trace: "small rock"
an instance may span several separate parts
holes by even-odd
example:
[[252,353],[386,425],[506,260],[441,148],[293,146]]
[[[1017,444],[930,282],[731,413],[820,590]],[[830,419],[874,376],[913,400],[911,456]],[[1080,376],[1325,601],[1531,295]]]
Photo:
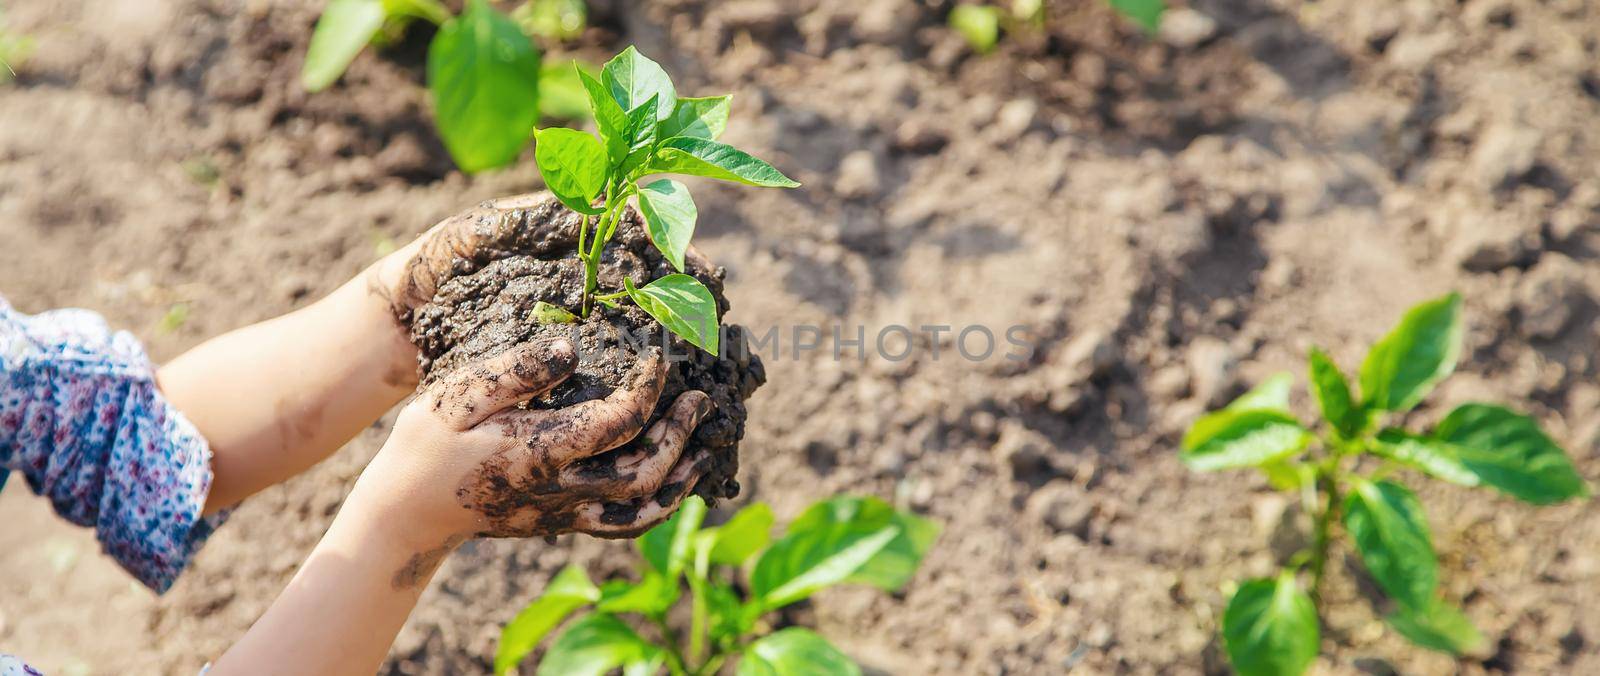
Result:
[[999,110],[995,121],[994,128],[1002,140],[1014,140],[1030,130],[1035,125],[1038,114],[1038,104],[1031,99],[1014,99],[1004,104]]
[[907,0],[877,0],[862,5],[853,27],[855,36],[863,42],[885,44],[896,44],[909,38],[917,26],[916,22],[905,20],[918,9]]
[[1170,8],[1162,14],[1157,35],[1167,43],[1181,49],[1191,49],[1203,43],[1215,35],[1217,27],[1216,21],[1208,16],[1188,7]]
[[874,154],[867,150],[857,150],[846,156],[840,163],[835,188],[838,194],[848,199],[862,199],[875,195],[880,188],[879,172]]
[[1209,406],[1219,405],[1218,399],[1228,389],[1235,364],[1235,359],[1231,349],[1226,343],[1214,337],[1203,336],[1191,342],[1187,354],[1190,376],[1191,390],[1195,399]]
[[1129,184],[1118,184],[1106,191],[1103,198],[1106,211],[1124,217],[1138,219],[1151,217],[1164,212],[1173,206],[1177,198],[1177,194],[1171,180],[1163,174],[1150,174],[1145,179]]
[[408,133],[395,136],[374,158],[377,171],[387,176],[408,176],[428,173],[431,161],[426,151],[414,135]]
[[1514,185],[1530,172],[1537,160],[1541,136],[1537,131],[1530,128],[1505,124],[1498,124],[1491,127],[1480,136],[1470,158],[1472,174],[1480,186],[1487,190],[1496,190]]
[[1385,51],[1386,56],[1391,63],[1404,70],[1421,71],[1436,63],[1440,57],[1454,47],[1456,39],[1452,34],[1446,30],[1432,33],[1423,33],[1405,32],[1395,38]]
[[1149,380],[1150,393],[1157,398],[1164,401],[1174,401],[1182,399],[1188,395],[1189,375],[1179,365],[1168,365],[1157,370]]
[[1519,285],[1517,293],[1517,306],[1521,314],[1520,328],[1525,336],[1547,340],[1556,338],[1567,328],[1579,306],[1585,300],[1586,290],[1581,281],[1581,271],[1571,260],[1561,256],[1549,255],[1525,276]]
[[1456,216],[1459,220],[1454,241],[1454,252],[1462,268],[1474,272],[1491,272],[1530,263],[1537,257],[1542,247],[1537,214],[1521,210],[1500,210],[1487,213],[1458,212]]
[[904,121],[896,128],[893,140],[894,147],[899,151],[921,154],[937,152],[948,143],[948,137],[945,132],[934,127],[924,119],[912,118]]
[[1116,365],[1118,359],[1116,347],[1107,334],[1096,330],[1088,330],[1077,335],[1062,349],[1062,365],[1076,374],[1085,377],[1094,377],[1103,375]]
[[792,23],[792,18],[781,3],[770,0],[741,0],[723,5],[716,11],[716,17],[728,28],[735,30],[742,30],[758,35],[771,34]]
[[1070,534],[1082,541],[1087,541],[1091,522],[1096,510],[1094,504],[1085,491],[1069,483],[1057,481],[1045,485],[1028,498],[1027,510],[1032,517],[1039,520],[1057,534]]
[[1056,475],[1053,459],[1056,450],[1052,442],[1042,434],[1025,426],[1019,422],[1008,420],[1003,423],[1001,435],[997,443],[991,448],[991,452],[1002,471],[1009,471],[1011,478],[1024,481],[1047,479]]

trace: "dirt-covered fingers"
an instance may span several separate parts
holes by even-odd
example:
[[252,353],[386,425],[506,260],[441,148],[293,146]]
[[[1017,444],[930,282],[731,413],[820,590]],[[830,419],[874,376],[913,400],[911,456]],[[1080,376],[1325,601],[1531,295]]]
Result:
[[670,517],[693,488],[709,464],[709,455],[702,452],[691,458],[683,458],[673,468],[660,489],[654,494],[631,500],[588,503],[578,509],[571,527],[576,530],[604,538],[629,538],[636,537]]
[[600,457],[570,466],[564,471],[564,483],[587,493],[613,499],[629,499],[653,495],[662,487],[670,473],[678,463],[688,439],[695,427],[712,409],[708,395],[698,391],[689,391],[679,395],[665,415],[631,446],[620,451],[621,455],[615,458]]
[[498,414],[514,412],[509,410],[518,403],[547,392],[566,378],[577,368],[577,357],[571,344],[563,339],[557,338],[517,346],[499,355],[455,371],[430,387],[427,394],[430,408],[456,431],[469,429]]
[[637,436],[654,409],[665,380],[665,364],[658,351],[652,351],[650,355],[642,358],[627,381],[604,399],[584,402],[556,410],[508,411],[501,415],[502,430],[518,439],[530,449],[541,453],[558,467],[617,448]]

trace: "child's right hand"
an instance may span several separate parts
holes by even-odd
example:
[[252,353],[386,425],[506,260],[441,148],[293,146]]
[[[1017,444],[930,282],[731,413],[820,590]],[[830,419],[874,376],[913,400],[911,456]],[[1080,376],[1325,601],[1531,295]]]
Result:
[[680,458],[686,439],[712,406],[705,393],[685,392],[631,450],[610,462],[585,461],[626,444],[638,434],[656,405],[667,368],[658,350],[641,358],[628,380],[609,397],[554,410],[522,409],[516,405],[548,391],[572,373],[578,361],[569,342],[559,340],[523,345],[440,378],[403,409],[391,437],[363,475],[357,491],[385,503],[380,509],[440,541],[458,542],[474,536],[511,537],[544,536],[580,531],[603,537],[630,537],[666,520],[704,472],[707,457]]

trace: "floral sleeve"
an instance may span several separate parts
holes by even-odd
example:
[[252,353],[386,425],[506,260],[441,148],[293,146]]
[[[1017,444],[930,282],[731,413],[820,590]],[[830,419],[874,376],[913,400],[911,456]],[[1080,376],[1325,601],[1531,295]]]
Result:
[[58,513],[75,524],[94,527],[104,551],[149,588],[163,593],[226,515],[200,516],[212,478],[209,447],[192,424],[166,400],[155,384],[154,369],[138,340],[125,331],[112,332],[98,315],[84,310],[55,310],[31,316],[18,313],[0,297],[0,489],[8,469],[36,493],[49,499]]

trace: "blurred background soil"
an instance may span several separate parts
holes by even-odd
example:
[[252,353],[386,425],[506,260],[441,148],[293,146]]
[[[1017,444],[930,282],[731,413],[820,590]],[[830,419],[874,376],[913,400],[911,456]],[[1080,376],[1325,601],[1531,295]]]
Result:
[[[626,18],[601,1],[574,53],[595,61],[630,43],[662,62],[687,94],[736,93],[728,137],[806,183],[797,191],[763,191],[696,182],[701,248],[728,268],[732,319],[756,331],[799,324],[873,332],[884,325],[1030,325],[1039,350],[1026,363],[953,359],[951,333],[906,361],[835,359],[828,349],[767,359],[770,382],[752,400],[737,501],[767,500],[785,517],[832,491],[879,494],[943,522],[944,535],[907,591],[894,597],[860,589],[833,590],[786,614],[814,624],[872,670],[885,673],[1193,673],[1225,671],[1214,633],[1230,580],[1270,572],[1299,512],[1252,473],[1191,474],[1175,458],[1178,436],[1195,417],[1321,344],[1349,371],[1409,304],[1453,290],[1465,292],[1468,335],[1460,372],[1411,417],[1425,423],[1465,399],[1505,400],[1538,416],[1591,480],[1600,478],[1600,392],[1596,363],[1600,278],[1600,6],[1588,0],[1193,0],[1170,11],[1160,34],[1149,39],[1098,1],[1052,0],[1045,32],[1005,37],[996,53],[978,58],[944,26],[948,0],[665,0],[641,3]],[[455,171],[432,131],[421,68],[426,35],[358,59],[339,86],[308,97],[297,76],[320,3],[249,0],[7,1],[10,27],[37,39],[37,53],[0,92],[0,291],[23,311],[88,306],[143,337],[163,360],[207,337],[308,303],[441,218],[490,197],[540,188],[531,158],[504,172],[469,178]],[[247,628],[289,579],[390,427],[388,417],[314,471],[247,501],[167,596],[154,598],[100,556],[91,535],[61,523],[17,481],[0,497],[0,646],[58,674],[192,673]],[[1535,509],[1482,493],[1417,481],[1443,558],[1443,588],[1490,637],[1486,654],[1460,660],[1409,648],[1377,620],[1370,586],[1337,567],[1318,673],[1600,673],[1600,504]],[[566,562],[623,571],[627,545],[566,536],[553,547],[537,540],[472,542],[448,562],[393,649],[387,673],[485,673],[499,627]]]

